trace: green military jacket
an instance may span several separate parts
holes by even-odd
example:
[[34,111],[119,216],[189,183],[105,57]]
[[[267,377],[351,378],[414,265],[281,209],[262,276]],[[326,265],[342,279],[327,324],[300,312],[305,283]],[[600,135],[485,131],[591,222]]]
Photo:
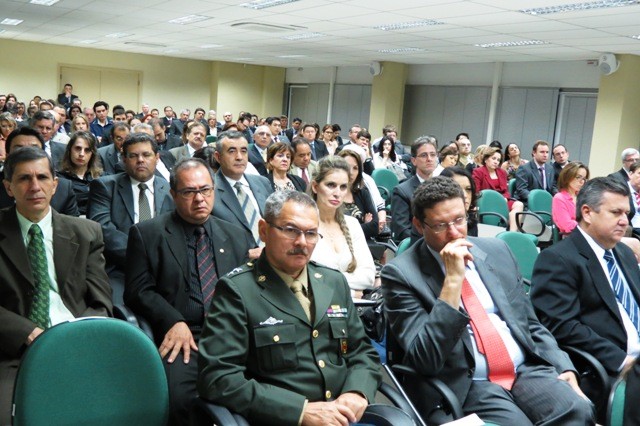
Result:
[[218,281],[199,344],[199,372],[198,387],[199,395],[242,415],[252,424],[298,425],[305,401],[329,401],[348,391],[360,392],[372,402],[381,378],[378,358],[367,337],[352,301],[348,285],[343,273],[311,262],[308,266],[308,278],[313,296],[313,324],[309,321],[299,301],[268,263],[264,255],[257,261],[248,263],[232,271]]

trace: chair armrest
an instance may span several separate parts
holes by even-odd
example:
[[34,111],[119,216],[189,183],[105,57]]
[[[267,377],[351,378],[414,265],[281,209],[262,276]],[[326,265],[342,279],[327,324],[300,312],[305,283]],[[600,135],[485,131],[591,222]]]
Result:
[[607,403],[607,399],[610,391],[610,383],[609,376],[600,362],[592,355],[578,348],[568,346],[560,348],[568,354],[578,371],[580,380],[584,378],[590,378],[595,381],[595,386],[592,387],[601,391],[597,394],[594,403],[597,408]]
[[241,416],[232,412],[225,407],[213,403],[200,398],[196,398],[192,407],[190,419],[190,426],[208,426],[212,424],[223,426],[249,426],[249,422]]
[[[525,211],[521,212],[516,212],[516,223],[518,231],[522,233],[526,233],[534,235],[538,237],[542,236],[546,230],[546,222],[537,214],[533,212],[529,211]],[[534,217],[539,223],[541,229],[537,232],[533,232],[529,229],[525,230],[524,227],[524,217]]]
[[509,223],[507,219],[505,217],[498,213],[494,212],[485,212],[481,213],[478,213],[479,222],[484,223],[482,219],[487,216],[493,216],[498,218],[499,220],[499,225],[497,226],[501,226],[507,228]]
[[114,311],[114,317],[118,319],[124,320],[133,325],[139,328],[153,341],[154,339],[153,332],[151,327],[149,323],[144,317],[134,314],[132,310],[122,303],[118,305],[114,305],[113,309]]

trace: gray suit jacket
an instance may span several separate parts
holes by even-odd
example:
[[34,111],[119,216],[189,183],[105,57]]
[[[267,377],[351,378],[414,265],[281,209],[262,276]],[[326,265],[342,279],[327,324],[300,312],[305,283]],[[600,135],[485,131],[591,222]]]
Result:
[[[90,185],[90,192],[87,209],[87,218],[96,221],[101,225],[106,245],[105,250],[105,255],[108,267],[116,266],[124,269],[126,257],[126,251],[129,229],[134,223],[134,206],[133,193],[129,176],[123,172],[119,174],[101,177],[92,181]],[[169,184],[163,178],[156,176],[154,182],[155,217],[165,212],[173,211],[174,207],[173,200],[169,192]]]
[[[215,197],[212,215],[242,227],[250,233],[252,232],[240,205],[238,201],[235,189],[231,187],[228,181],[223,175],[221,169],[216,173],[215,184]],[[261,217],[264,213],[266,199],[273,191],[270,183],[265,177],[245,174],[244,176],[247,180],[254,196],[258,204]]]
[[[461,401],[465,400],[471,384],[475,367],[471,337],[467,329],[469,318],[462,307],[457,310],[438,298],[441,293],[444,275],[440,266],[427,247],[425,241],[421,240],[382,269],[382,284],[385,297],[385,311],[389,319],[392,333],[405,353],[404,362],[426,376],[435,377],[446,383]],[[504,242],[496,239],[468,238],[474,245],[471,250],[476,268],[502,317],[525,356],[525,363],[553,365],[559,373],[575,369],[568,356],[559,349],[555,340],[549,331],[540,324],[524,291],[523,282],[513,255]]]
[[118,159],[116,148],[114,144],[109,145],[105,146],[98,149],[98,153],[102,162],[103,170],[104,170],[103,175],[110,175],[125,171],[122,166]]
[[418,176],[414,175],[394,188],[391,201],[391,213],[392,217],[391,228],[398,242],[408,237],[412,238],[415,242],[421,237],[417,230],[413,226],[412,221],[411,202],[413,198],[413,194],[420,183]]
[[188,149],[187,145],[183,145],[183,146],[176,147],[169,150],[169,152],[175,158],[176,162],[184,158],[190,158],[191,156]]
[[544,188],[536,163],[532,160],[518,168],[516,172],[516,188],[514,198],[526,203],[530,191],[534,189],[541,189],[549,191],[553,196],[558,192],[555,178],[556,176],[553,166],[549,163],[545,164],[545,176],[547,185]]

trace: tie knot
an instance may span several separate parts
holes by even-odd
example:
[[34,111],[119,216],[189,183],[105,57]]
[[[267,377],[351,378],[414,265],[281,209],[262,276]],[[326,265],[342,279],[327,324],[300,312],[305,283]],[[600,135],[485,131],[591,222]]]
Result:
[[42,235],[42,231],[38,224],[32,224],[30,228],[29,229],[28,233],[30,237],[41,237]]
[[614,258],[612,253],[611,250],[605,250],[605,252],[603,258],[608,262],[613,261]]
[[544,171],[544,166],[539,166],[539,168],[537,168],[541,171]]
[[291,284],[290,286],[291,290],[295,293],[300,292],[302,292],[303,286],[302,282],[298,280],[294,280]]
[[234,188],[238,191],[242,190],[243,186],[241,182],[240,183],[239,181],[234,184]]
[[194,230],[194,234],[196,237],[200,237],[206,234],[205,230],[203,226],[197,226]]
[[148,187],[145,183],[139,183],[138,186],[140,190],[140,191],[144,191],[149,188]]

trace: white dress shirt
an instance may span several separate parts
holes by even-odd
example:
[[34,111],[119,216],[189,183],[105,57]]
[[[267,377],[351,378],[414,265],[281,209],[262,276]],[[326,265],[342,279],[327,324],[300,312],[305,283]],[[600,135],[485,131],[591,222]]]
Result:
[[[130,177],[132,187],[134,207],[134,223],[139,223],[139,200],[140,190],[138,186],[141,182],[134,179]],[[152,176],[148,181],[144,182],[148,187],[145,193],[148,200],[151,214],[151,218],[155,218],[155,205],[154,188],[154,184],[155,176]]]

